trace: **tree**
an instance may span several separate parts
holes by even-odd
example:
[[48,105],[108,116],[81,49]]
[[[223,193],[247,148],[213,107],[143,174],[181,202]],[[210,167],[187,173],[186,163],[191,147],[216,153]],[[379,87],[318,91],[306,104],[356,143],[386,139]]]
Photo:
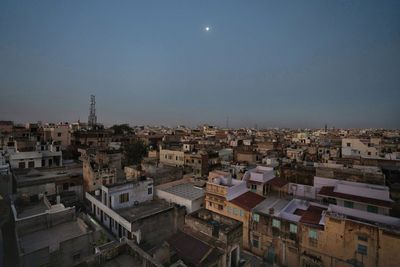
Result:
[[124,145],[124,165],[136,165],[141,163],[142,159],[146,156],[147,152],[147,147],[142,140],[137,140],[132,143]]
[[132,128],[127,124],[122,124],[118,125],[114,125],[111,127],[109,128],[111,129],[115,132],[113,133],[119,135],[132,132]]

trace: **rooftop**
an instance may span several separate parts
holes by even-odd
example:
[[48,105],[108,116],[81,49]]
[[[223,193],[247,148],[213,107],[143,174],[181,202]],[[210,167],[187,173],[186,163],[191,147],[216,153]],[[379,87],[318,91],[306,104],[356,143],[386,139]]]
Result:
[[126,208],[119,209],[113,210],[117,213],[131,223],[150,216],[159,213],[172,209],[173,207],[172,205],[164,201],[159,201],[154,200],[150,201],[144,202],[141,203],[137,206]]
[[286,207],[289,203],[290,201],[285,199],[274,197],[268,197],[263,201],[256,206],[253,211],[258,213],[269,214],[274,216],[278,216],[281,210]]
[[231,200],[230,202],[248,211],[249,211],[255,207],[264,200],[265,200],[265,198],[257,194],[250,191],[247,192]]
[[349,194],[338,192],[335,191],[335,187],[331,186],[323,186],[318,193],[318,195],[330,197],[334,197],[339,198],[350,200],[357,202],[365,203],[373,205],[381,206],[386,207],[391,207],[393,203],[393,201],[389,201],[378,199],[356,195],[354,195],[358,192],[354,190],[355,194]]
[[19,237],[20,239],[19,245],[22,253],[30,253],[43,248],[48,247],[51,253],[59,249],[59,244],[64,241],[86,234],[88,231],[85,224],[79,219],[75,220],[77,221],[68,222],[60,224],[50,228],[38,231]]
[[204,190],[194,186],[194,184],[190,182],[186,182],[188,183],[179,184],[163,189],[159,189],[161,190],[169,193],[186,199],[193,200],[200,198],[204,196]]
[[194,237],[183,232],[179,232],[174,235],[167,241],[170,246],[175,250],[180,258],[186,263],[192,264],[198,266],[202,261],[210,252],[213,248],[206,243]]
[[280,177],[276,177],[272,179],[267,182],[267,184],[268,184],[274,187],[278,187],[280,188],[288,184],[288,181],[287,181]]
[[392,230],[400,231],[400,218],[392,217],[365,211],[353,209],[330,204],[328,208],[327,213],[335,217],[344,218],[355,220],[360,222],[364,222],[370,224],[380,227]]
[[19,186],[24,185],[39,184],[44,183],[48,181],[53,181],[58,179],[62,179],[72,177],[81,177],[83,172],[82,166],[78,165],[74,165],[67,168],[62,167],[58,168],[43,168],[14,170],[15,176],[16,181]]

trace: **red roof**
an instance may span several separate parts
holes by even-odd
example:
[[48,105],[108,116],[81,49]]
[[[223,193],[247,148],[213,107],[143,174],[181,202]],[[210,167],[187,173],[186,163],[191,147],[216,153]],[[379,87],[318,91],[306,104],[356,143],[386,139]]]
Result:
[[196,266],[199,266],[202,260],[209,252],[212,248],[207,244],[183,232],[179,231],[166,241],[177,253],[179,257],[183,259],[186,263],[188,262]]
[[274,187],[278,187],[280,188],[286,185],[287,183],[288,185],[288,182],[282,178],[278,177],[276,177],[272,179],[267,182],[267,184],[269,184]]
[[310,205],[307,210],[303,211],[300,220],[301,224],[302,223],[317,225],[318,226],[322,216],[322,212],[327,209],[326,208],[318,207],[319,206]]
[[247,192],[232,200],[230,202],[248,211],[249,211],[265,199],[265,198],[257,194],[250,191]]
[[321,189],[318,193],[318,195],[321,195],[335,198],[335,197],[348,200],[375,205],[379,206],[388,207],[390,208],[392,206],[392,202],[378,199],[371,198],[360,196],[343,193],[338,192],[334,192],[334,187],[332,186],[325,186],[321,188]]

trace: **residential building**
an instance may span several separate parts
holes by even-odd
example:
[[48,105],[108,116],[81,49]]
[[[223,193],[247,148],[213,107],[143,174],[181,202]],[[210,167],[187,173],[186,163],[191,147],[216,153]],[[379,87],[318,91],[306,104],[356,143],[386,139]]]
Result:
[[71,143],[71,138],[70,127],[68,123],[62,123],[58,124],[50,124],[43,127],[43,137],[45,142],[50,142],[55,141],[60,143],[63,149],[67,148]]
[[80,150],[81,154],[81,158],[83,162],[83,168],[84,190],[86,192],[90,192],[99,189],[103,185],[110,185],[116,183],[120,172],[122,176],[121,161],[121,155],[118,151],[110,150]]
[[377,158],[379,155],[379,151],[380,139],[374,138],[369,139],[347,138],[343,138],[342,141],[342,157],[352,157],[357,158],[361,157],[366,158]]
[[55,142],[50,143],[36,143],[35,141],[35,146],[27,151],[21,151],[17,148],[15,152],[10,152],[8,157],[10,165],[12,169],[38,168],[45,167],[59,167],[63,165],[62,158],[62,152],[59,143]]
[[241,223],[237,221],[210,211],[203,209],[196,212],[186,215],[185,224],[178,233],[174,235],[165,242],[170,256],[168,260],[171,261],[172,255],[176,255],[175,257],[180,259],[188,266],[209,266],[232,267],[240,266],[239,264],[242,238],[242,232]]
[[183,167],[185,163],[184,158],[185,160],[184,153],[182,150],[169,149],[165,149],[160,146],[160,153],[159,151],[160,159],[160,163],[170,166],[181,167]]
[[340,180],[318,177],[314,177],[314,187],[317,194],[317,198],[321,200],[324,203],[329,203],[344,207],[357,209],[379,214],[388,215],[393,204],[393,200],[391,200],[389,188],[385,186],[376,185],[361,183],[351,182]]
[[100,189],[93,192],[86,192],[86,199],[89,203],[90,211],[98,221],[117,237],[124,237],[135,240],[138,244],[146,246],[150,248],[155,246],[175,233],[179,226],[183,224],[185,207],[181,207],[159,200],[152,200],[154,191],[152,178],[145,178],[147,179],[111,185],[102,185]]
[[163,184],[156,186],[155,193],[156,197],[167,201],[168,202],[177,204],[186,207],[186,212],[191,213],[196,211],[204,207],[205,192],[204,188],[199,186],[204,184],[199,181],[197,181],[191,178],[185,178],[183,179]]
[[74,195],[75,201],[76,202],[83,199],[83,183],[82,166],[73,164],[64,167],[54,168],[26,169],[13,170],[14,192],[20,196],[24,196],[35,199],[41,198],[45,195],[47,196],[69,194],[70,195],[69,199],[71,199],[71,194]]
[[81,261],[81,259],[92,254],[94,249],[93,243],[101,238],[100,229],[92,226],[76,215],[74,207],[65,208],[62,204],[51,205],[45,196],[40,202],[23,205],[12,205],[12,209],[15,228],[15,235],[17,244],[18,266],[28,267],[29,266],[73,266]]
[[249,231],[250,215],[251,209],[264,200],[264,197],[250,191],[247,188],[246,182],[234,179],[229,175],[222,172],[215,171],[210,173],[206,187],[206,208],[209,210],[242,222],[243,226],[243,248],[247,249],[250,247],[249,242]]

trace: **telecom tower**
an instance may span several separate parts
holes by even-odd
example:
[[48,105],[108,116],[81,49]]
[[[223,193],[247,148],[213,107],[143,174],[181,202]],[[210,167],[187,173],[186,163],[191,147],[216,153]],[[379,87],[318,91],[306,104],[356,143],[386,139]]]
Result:
[[91,95],[90,100],[90,113],[88,119],[88,124],[89,128],[93,129],[96,126],[97,122],[96,112],[95,103],[96,105],[95,99],[95,95]]

